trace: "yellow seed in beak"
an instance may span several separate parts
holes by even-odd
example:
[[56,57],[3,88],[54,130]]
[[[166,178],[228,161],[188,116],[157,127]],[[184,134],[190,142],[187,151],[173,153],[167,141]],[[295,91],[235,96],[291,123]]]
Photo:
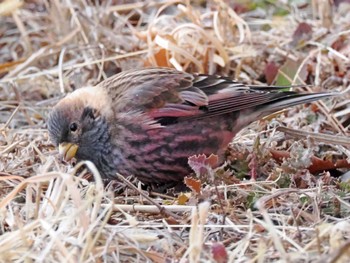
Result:
[[77,144],[69,143],[65,143],[66,142],[59,144],[58,150],[59,148],[59,154],[64,158],[62,159],[68,162],[73,158],[74,158],[79,147]]

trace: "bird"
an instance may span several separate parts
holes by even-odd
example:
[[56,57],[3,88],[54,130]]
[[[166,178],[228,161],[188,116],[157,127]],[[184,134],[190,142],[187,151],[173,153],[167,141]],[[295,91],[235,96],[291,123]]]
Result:
[[78,161],[89,160],[95,165],[104,179],[111,180],[116,179],[117,172],[125,176],[134,175],[143,183],[161,185],[183,181],[184,178],[192,172],[188,164],[188,157],[203,154],[207,155],[216,154],[222,162],[228,145],[239,131],[251,123],[273,113],[289,107],[335,96],[333,92],[299,93],[280,86],[250,85],[221,76],[200,74],[192,74],[169,68],[146,68],[123,71],[106,79],[95,86],[79,88],[66,96],[55,105],[49,115],[47,122],[48,131],[52,142],[58,149],[59,153],[66,162],[74,158]]

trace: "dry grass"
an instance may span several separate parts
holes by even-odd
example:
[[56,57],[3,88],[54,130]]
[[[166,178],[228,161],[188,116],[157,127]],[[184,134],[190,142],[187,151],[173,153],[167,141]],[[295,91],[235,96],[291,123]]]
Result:
[[[234,139],[229,157],[234,175],[225,179],[226,184],[202,186],[201,193],[166,195],[145,192],[122,183],[105,183],[91,163],[85,162],[86,170],[70,167],[59,162],[46,130],[45,119],[50,108],[67,92],[85,85],[92,85],[124,69],[151,66],[167,66],[190,72],[216,73],[256,84],[272,80],[279,84],[288,81],[295,84],[307,83],[316,85],[305,88],[309,91],[329,90],[342,92],[348,88],[350,76],[350,5],[342,2],[340,8],[323,0],[312,0],[310,5],[287,5],[282,1],[274,1],[274,6],[257,0],[264,7],[252,10],[248,0],[234,5],[226,1],[150,1],[125,3],[121,1],[78,1],[69,0],[37,1],[7,0],[0,3],[0,227],[0,261],[93,262],[171,261],[192,262],[206,261],[227,262],[345,262],[350,253],[350,222],[349,187],[345,179],[339,181],[338,176],[345,172],[350,155],[348,139],[349,133],[350,96],[346,93],[338,98],[301,108],[297,108],[252,125]],[[320,166],[342,160],[344,169],[333,169],[319,173],[310,160],[318,157]],[[312,32],[292,36],[301,21],[312,27]],[[259,181],[244,180],[240,174],[258,174]],[[271,158],[271,149],[279,154],[287,152],[287,159]],[[281,11],[287,13],[283,16],[272,13]],[[289,129],[275,129],[283,124]]]

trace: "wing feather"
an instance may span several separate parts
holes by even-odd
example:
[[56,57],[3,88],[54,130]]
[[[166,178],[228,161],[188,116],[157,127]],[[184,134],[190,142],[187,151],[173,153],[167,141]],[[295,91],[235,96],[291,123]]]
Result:
[[247,109],[268,111],[270,109],[276,111],[292,105],[303,103],[303,96],[305,95],[305,101],[310,101],[318,99],[323,96],[330,96],[326,92],[323,95],[313,96],[309,94],[301,94],[291,91],[286,91],[287,87],[251,86],[251,87],[224,77],[203,75],[193,75],[166,68],[152,68],[148,69],[125,71],[105,81],[98,85],[104,88],[113,101],[113,109],[116,114],[139,111],[162,124],[166,123],[160,120],[173,118],[169,123],[177,122],[183,120],[212,117],[223,114]]

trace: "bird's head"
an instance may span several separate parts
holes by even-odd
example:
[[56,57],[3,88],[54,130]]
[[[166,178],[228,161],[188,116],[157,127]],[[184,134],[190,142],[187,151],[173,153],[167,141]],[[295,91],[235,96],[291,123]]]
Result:
[[107,124],[105,118],[100,114],[100,110],[96,108],[96,104],[90,103],[85,99],[86,95],[79,96],[73,93],[62,100],[54,107],[49,116],[47,123],[50,137],[55,146],[58,146],[59,152],[65,161],[69,161],[74,157],[78,160],[89,160],[98,165],[101,155],[106,147],[106,142],[109,137]]

